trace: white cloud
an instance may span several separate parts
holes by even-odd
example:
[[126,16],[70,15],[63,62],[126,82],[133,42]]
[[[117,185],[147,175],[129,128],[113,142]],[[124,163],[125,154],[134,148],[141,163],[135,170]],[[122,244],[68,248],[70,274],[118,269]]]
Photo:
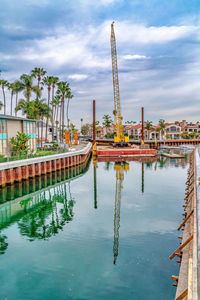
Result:
[[[185,37],[189,41],[193,41],[200,27],[190,26],[149,27],[128,22],[116,22],[115,31],[117,42],[118,61],[121,101],[124,118],[138,120],[140,113],[136,113],[144,104],[148,120],[159,119],[161,114],[165,114],[163,118],[178,115],[178,108],[189,105],[182,104],[182,100],[187,98],[195,103],[198,94],[199,84],[199,64],[188,64],[184,61],[182,49]],[[23,41],[24,46],[16,47],[14,53],[8,51],[0,54],[0,59],[19,73],[30,71],[34,66],[42,66],[50,73],[57,75],[63,80],[72,79],[70,83],[74,97],[70,105],[71,118],[75,120],[81,119],[77,110],[78,103],[82,116],[85,120],[91,117],[89,99],[96,98],[98,107],[97,118],[101,119],[103,114],[108,113],[112,114],[113,106],[113,94],[110,49],[110,27],[111,21],[106,21],[97,26],[92,25],[85,27],[73,27],[69,29],[62,27],[56,28],[55,30],[46,32],[46,38]],[[180,49],[179,65],[175,69],[173,63],[166,60],[175,57],[174,64],[176,65],[176,54],[173,53],[173,41],[178,41]],[[190,56],[195,61],[199,61],[199,53],[191,49]],[[187,109],[181,111],[183,118],[187,118]],[[169,44],[171,48],[169,54],[167,48]],[[189,110],[190,116],[195,110]],[[172,108],[176,109],[174,115]],[[163,54],[162,49],[166,49]]]
[[78,80],[76,81],[84,80],[88,78],[88,75],[84,74],[72,74],[68,76],[69,79]]
[[134,60],[147,59],[148,57],[143,55],[139,55],[135,54],[136,55],[125,55],[124,54],[123,59],[128,60]]

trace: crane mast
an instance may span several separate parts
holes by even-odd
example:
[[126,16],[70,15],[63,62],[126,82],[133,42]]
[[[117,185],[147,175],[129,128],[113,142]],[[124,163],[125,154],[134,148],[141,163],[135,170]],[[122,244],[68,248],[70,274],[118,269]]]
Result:
[[111,25],[111,50],[112,66],[113,82],[114,102],[114,108],[115,122],[116,132],[116,136],[114,136],[114,142],[118,143],[123,142],[127,142],[129,141],[129,137],[124,136],[122,121],[123,117],[121,115],[120,101],[119,84],[118,71],[117,58],[116,41],[114,29],[114,21]]

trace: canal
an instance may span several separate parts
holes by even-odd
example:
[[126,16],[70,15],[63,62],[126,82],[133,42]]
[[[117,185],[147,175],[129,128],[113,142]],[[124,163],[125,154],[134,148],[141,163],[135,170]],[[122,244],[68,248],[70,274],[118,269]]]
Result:
[[81,300],[96,299],[111,299],[120,300],[128,299],[155,300],[174,299],[176,289],[172,286],[171,275],[178,275],[179,269],[179,264],[169,260],[169,256],[177,247],[177,228],[181,221],[182,208],[187,170],[187,160],[172,160],[164,158],[157,161],[150,160],[144,161],[132,161],[122,164],[111,162],[98,162],[96,169],[91,161],[86,164],[20,183],[0,190],[0,270],[1,278],[0,299],[12,300],[17,299],[77,299]]

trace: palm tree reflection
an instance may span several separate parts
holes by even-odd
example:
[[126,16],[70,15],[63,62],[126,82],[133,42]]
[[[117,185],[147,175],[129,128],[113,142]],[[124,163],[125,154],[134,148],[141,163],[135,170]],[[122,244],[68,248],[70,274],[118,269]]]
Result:
[[0,235],[0,255],[4,254],[6,252],[8,245],[7,240],[7,236],[3,235]]
[[25,214],[18,222],[19,229],[21,234],[27,237],[30,241],[34,241],[36,239],[43,239],[45,240],[59,233],[60,230],[62,230],[66,223],[72,221],[74,215],[73,213],[73,209],[75,202],[72,197],[70,189],[70,181],[68,184],[68,193],[67,190],[67,183],[63,184],[56,188],[54,188],[53,192],[49,190],[48,193],[44,192],[40,195],[40,200],[36,207],[33,208],[30,212]]

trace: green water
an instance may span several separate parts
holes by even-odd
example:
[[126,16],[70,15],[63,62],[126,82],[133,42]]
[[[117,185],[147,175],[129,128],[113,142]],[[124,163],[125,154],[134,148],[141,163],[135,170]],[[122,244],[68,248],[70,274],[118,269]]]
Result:
[[169,160],[163,160],[156,162],[129,162],[129,166],[122,166],[112,163],[98,163],[98,169],[93,168],[93,164],[56,173],[0,190],[0,272],[1,278],[0,299],[77,299],[81,300],[92,299],[142,299],[155,300],[174,299],[175,289],[172,285],[171,275],[178,275],[179,265],[174,261],[170,261],[168,257],[178,245],[178,234],[176,229],[181,221],[181,217],[187,166],[185,161]]

